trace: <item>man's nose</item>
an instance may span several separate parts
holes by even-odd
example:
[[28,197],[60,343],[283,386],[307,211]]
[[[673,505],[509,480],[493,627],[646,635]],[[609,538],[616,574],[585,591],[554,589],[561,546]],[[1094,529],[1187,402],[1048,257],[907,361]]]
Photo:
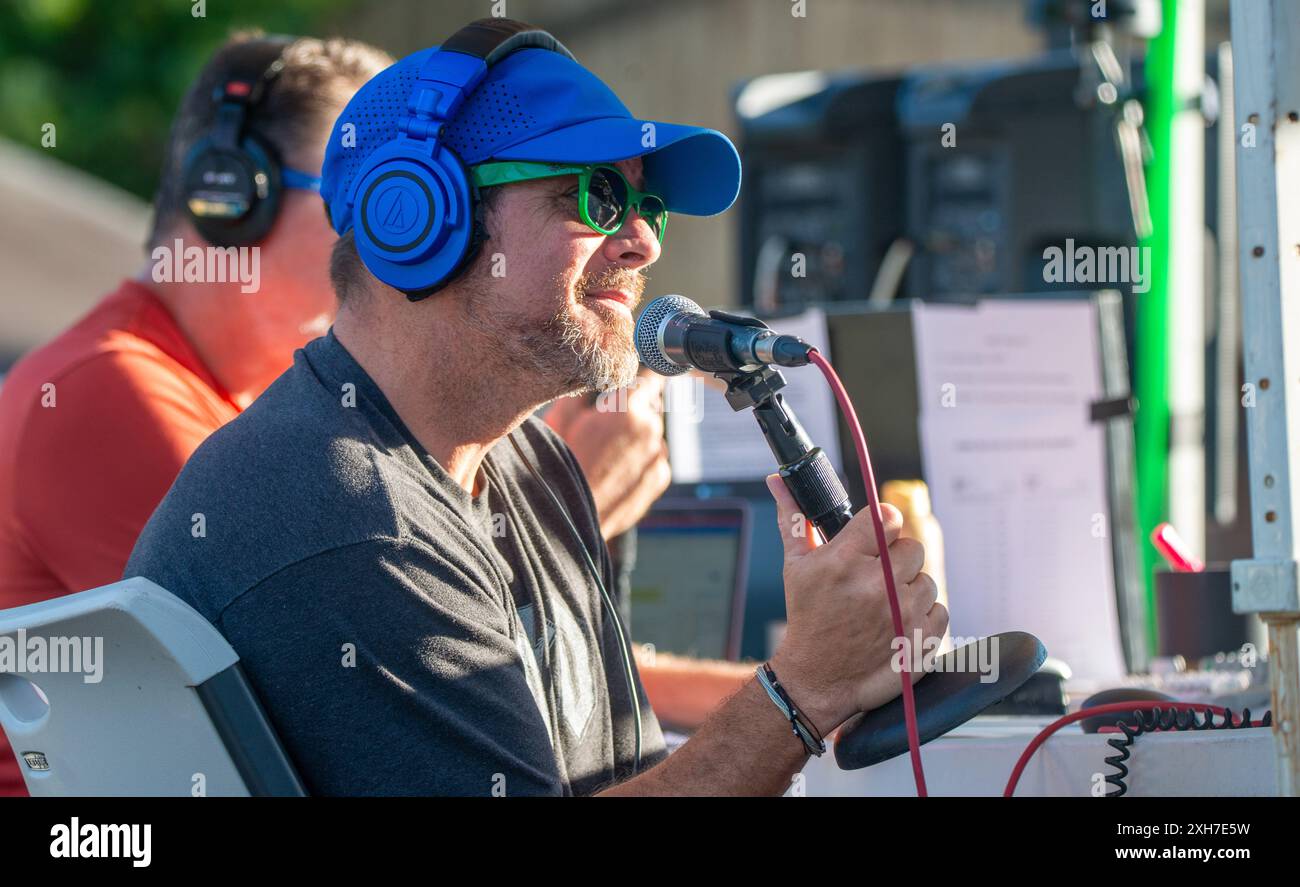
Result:
[[627,267],[636,268],[644,267],[657,261],[661,253],[661,245],[650,224],[637,213],[636,209],[629,209],[622,226],[618,232],[607,237],[603,248],[607,259]]

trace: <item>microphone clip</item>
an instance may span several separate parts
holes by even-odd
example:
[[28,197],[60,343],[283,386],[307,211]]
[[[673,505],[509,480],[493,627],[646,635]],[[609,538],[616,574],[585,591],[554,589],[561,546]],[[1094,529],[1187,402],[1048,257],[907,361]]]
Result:
[[743,315],[735,314],[719,309],[712,309],[708,313],[711,318],[721,321],[737,325],[755,327],[765,329],[771,329],[764,321],[757,318]]
[[715,377],[727,383],[725,398],[735,412],[757,407],[770,401],[787,383],[782,373],[772,366],[761,366],[747,371],[738,370],[713,373]]

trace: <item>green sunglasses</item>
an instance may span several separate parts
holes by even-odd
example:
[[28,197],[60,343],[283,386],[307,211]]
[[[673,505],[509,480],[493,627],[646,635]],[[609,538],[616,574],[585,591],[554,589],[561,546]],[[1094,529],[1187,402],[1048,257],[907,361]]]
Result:
[[475,186],[486,187],[566,175],[578,175],[578,206],[580,219],[592,229],[604,235],[613,235],[621,229],[629,209],[634,207],[640,217],[648,223],[659,241],[663,240],[668,214],[664,201],[659,196],[639,191],[631,186],[618,169],[605,164],[573,165],[536,162],[505,161],[480,164],[469,168]]

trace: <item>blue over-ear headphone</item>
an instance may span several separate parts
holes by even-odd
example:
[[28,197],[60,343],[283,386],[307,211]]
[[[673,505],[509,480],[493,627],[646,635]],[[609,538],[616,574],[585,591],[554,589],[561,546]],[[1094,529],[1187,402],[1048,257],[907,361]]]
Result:
[[527,48],[551,49],[573,60],[573,56],[553,35],[524,23],[501,17],[477,20],[454,34],[422,64],[398,127],[398,137],[372,152],[353,179],[346,201],[351,205],[355,246],[366,267],[381,281],[403,292],[414,301],[436,292],[473,259],[485,237],[476,194],[462,160],[442,142],[442,129],[485,78],[490,67],[515,52]]

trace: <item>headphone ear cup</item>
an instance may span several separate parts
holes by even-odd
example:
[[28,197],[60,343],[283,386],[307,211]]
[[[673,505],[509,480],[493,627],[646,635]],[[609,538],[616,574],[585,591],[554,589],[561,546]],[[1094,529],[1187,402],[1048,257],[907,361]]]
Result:
[[280,161],[277,153],[270,144],[255,134],[247,133],[241,144],[245,155],[251,159],[254,167],[261,176],[255,175],[254,183],[257,187],[257,195],[251,213],[241,222],[237,231],[233,232],[238,245],[251,245],[263,241],[274,226],[279,210],[283,192]]
[[360,259],[377,279],[410,296],[421,296],[439,287],[460,269],[470,249],[474,231],[474,202],[471,187],[463,165],[453,151],[439,146],[432,156],[411,150],[398,141],[378,150],[356,178],[353,220],[354,239]]
[[275,221],[281,193],[280,167],[273,148],[256,136],[249,133],[242,141],[239,150],[219,146],[206,139],[195,145],[191,152],[183,174],[184,192],[187,214],[201,236],[214,246],[242,246],[258,243],[266,237]]

